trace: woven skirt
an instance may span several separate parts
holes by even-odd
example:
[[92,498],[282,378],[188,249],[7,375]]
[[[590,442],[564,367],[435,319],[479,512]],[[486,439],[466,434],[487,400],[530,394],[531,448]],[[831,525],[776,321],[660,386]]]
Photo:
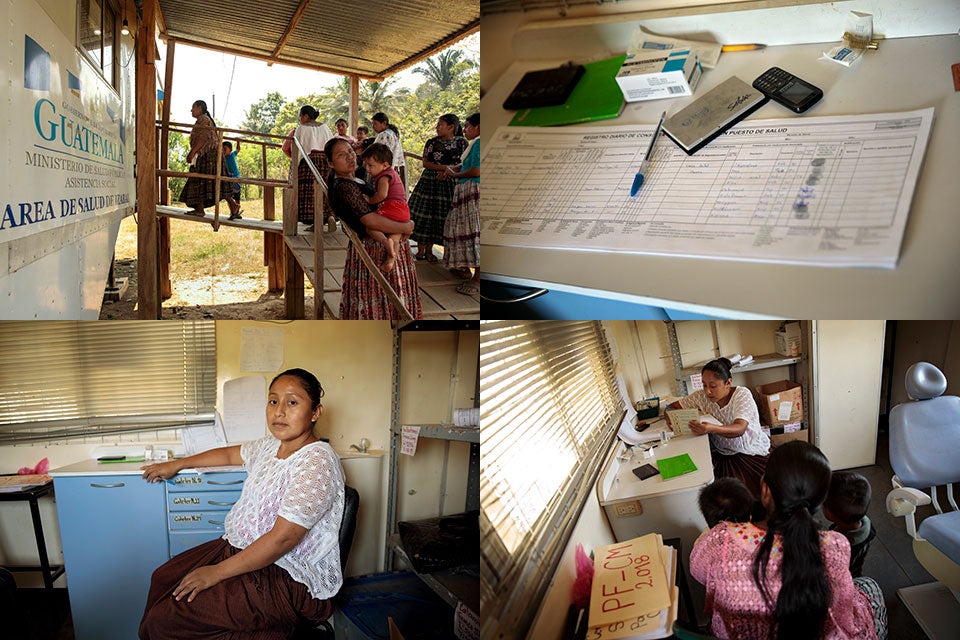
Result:
[[[191,177],[186,182],[181,192],[179,200],[194,209],[215,206],[215,180]],[[205,153],[198,156],[194,165],[190,168],[191,172],[216,176],[217,153],[215,148]],[[221,201],[231,194],[232,183],[221,182]],[[221,175],[229,176],[226,167],[226,163],[221,162]]]
[[751,455],[743,453],[738,453],[730,455],[723,455],[712,449],[712,461],[716,478],[731,477],[741,480],[756,499],[760,500],[761,480],[764,474],[769,455]]
[[[314,224],[314,194],[315,178],[306,163],[306,159],[301,159],[298,168],[298,221],[307,224]],[[321,151],[313,151],[309,155],[320,175],[326,182],[328,179],[329,167],[325,154]],[[334,215],[329,198],[324,198],[324,221]]]
[[[340,315],[340,319],[365,320],[400,320],[400,317],[374,277],[366,268],[356,251],[354,246],[351,242],[347,250],[343,277]],[[414,319],[422,319],[422,307],[415,264],[408,242],[401,242],[397,250],[397,256],[394,269],[384,275]],[[386,258],[386,248],[378,242],[367,237],[362,240],[364,248],[371,257],[375,265],[381,264]]]
[[300,620],[323,621],[333,613],[332,601],[312,598],[305,585],[294,581],[286,571],[275,564],[225,580],[197,594],[191,603],[185,597],[178,602],[171,594],[185,575],[195,568],[218,563],[240,552],[222,539],[216,539],[181,553],[154,571],[139,634],[140,640],[288,640]]
[[438,178],[438,172],[433,170],[424,170],[408,201],[411,212],[411,216],[415,223],[415,228],[411,237],[418,243],[435,244],[443,244],[444,223],[452,207],[454,192],[456,181],[452,179],[442,180]]
[[458,183],[455,189],[452,208],[444,226],[444,265],[449,268],[472,268],[479,267],[480,251],[480,182],[467,181]]

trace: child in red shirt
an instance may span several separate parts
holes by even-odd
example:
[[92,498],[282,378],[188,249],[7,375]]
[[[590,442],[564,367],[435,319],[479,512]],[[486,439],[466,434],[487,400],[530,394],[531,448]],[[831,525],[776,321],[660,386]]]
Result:
[[[368,175],[373,181],[375,192],[372,196],[365,196],[368,203],[378,205],[376,213],[400,223],[410,221],[410,212],[406,199],[405,187],[399,175],[392,167],[393,151],[385,145],[376,143],[369,146],[362,154],[363,162]],[[399,234],[386,235],[378,232],[371,233],[367,231],[369,235],[383,244],[387,251],[388,256],[380,266],[382,271],[388,272],[394,269],[398,246],[407,238]]]

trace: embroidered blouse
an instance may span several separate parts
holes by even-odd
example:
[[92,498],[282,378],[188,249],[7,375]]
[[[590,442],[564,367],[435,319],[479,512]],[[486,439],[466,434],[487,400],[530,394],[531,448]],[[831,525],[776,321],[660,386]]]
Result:
[[[721,522],[696,541],[690,556],[690,574],[706,586],[706,611],[711,617],[711,633],[721,638],[768,638],[775,622],[772,609],[767,605],[753,580],[752,563],[766,532],[749,523]],[[823,530],[820,534],[820,546],[831,597],[821,637],[829,640],[876,638],[871,606],[865,595],[854,586],[849,570],[850,546],[843,534]],[[781,536],[777,534],[767,564],[766,585],[774,604],[781,587],[780,572],[783,554]]]
[[208,115],[201,113],[197,118],[190,135],[190,142],[191,148],[195,150],[197,156],[203,155],[211,150],[216,148],[218,138],[215,128],[215,123]]
[[740,436],[729,438],[715,434],[709,434],[712,448],[722,455],[732,455],[738,453],[744,453],[750,455],[765,455],[769,452],[770,444],[769,438],[761,429],[758,409],[751,393],[746,387],[739,386],[734,388],[732,397],[726,406],[721,408],[718,404],[708,399],[702,388],[679,400],[682,409],[690,409],[695,408],[703,414],[710,414],[726,425],[732,424],[738,419],[744,419],[748,425],[746,431]]

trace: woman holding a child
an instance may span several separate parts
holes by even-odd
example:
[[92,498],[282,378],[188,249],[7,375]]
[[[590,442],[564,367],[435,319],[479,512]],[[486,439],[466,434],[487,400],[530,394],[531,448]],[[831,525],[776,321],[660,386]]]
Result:
[[731,362],[724,357],[707,363],[701,370],[703,388],[669,405],[670,409],[697,409],[700,413],[712,416],[722,424],[692,421],[688,425],[691,432],[697,435],[710,434],[710,443],[715,477],[735,477],[742,481],[754,496],[759,498],[761,481],[766,467],[770,446],[769,437],[761,430],[758,407],[750,391],[745,387],[732,385]]
[[766,518],[752,522],[719,522],[695,542],[690,557],[690,575],[706,586],[706,612],[711,618],[710,633],[718,638],[837,639],[887,638],[886,611],[879,585],[870,578],[852,578],[849,568],[850,544],[841,532],[821,531],[814,516],[827,495],[831,480],[831,468],[825,456],[812,444],[794,440],[776,448],[769,456],[759,495]]
[[[416,319],[422,318],[422,307],[414,258],[407,240],[414,227],[413,221],[400,223],[378,214],[364,197],[365,182],[355,177],[357,156],[351,144],[343,138],[330,138],[323,150],[332,170],[328,184],[330,201],[338,218],[356,232],[375,265],[383,263],[387,256],[386,248],[367,234],[368,230],[379,231],[386,235],[400,234],[404,237],[399,243],[394,266],[383,275],[411,315]],[[363,263],[352,241],[348,246],[343,275],[340,314],[341,319],[402,319],[374,275]]]

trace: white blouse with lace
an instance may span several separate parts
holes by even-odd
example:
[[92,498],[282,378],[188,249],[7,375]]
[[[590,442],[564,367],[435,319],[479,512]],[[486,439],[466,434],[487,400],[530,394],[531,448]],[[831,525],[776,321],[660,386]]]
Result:
[[710,433],[711,445],[719,454],[730,455],[741,453],[752,455],[765,455],[769,453],[770,443],[769,437],[761,430],[758,408],[751,393],[746,387],[739,386],[734,388],[732,396],[726,406],[721,408],[718,404],[709,400],[702,388],[679,400],[683,409],[695,408],[703,414],[710,414],[725,425],[733,424],[738,418],[746,421],[748,425],[746,431],[740,436],[730,438]]
[[383,144],[392,150],[393,156],[392,166],[395,168],[405,168],[405,158],[400,140],[394,132],[389,128],[377,134],[374,140],[375,143]]
[[248,476],[239,499],[225,518],[225,538],[234,548],[243,549],[272,529],[279,516],[309,530],[299,544],[275,562],[296,581],[305,585],[313,597],[326,600],[336,594],[342,583],[338,539],[338,535],[344,507],[344,476],[339,457],[326,442],[308,444],[284,460],[276,457],[281,442],[272,435],[262,439],[242,444],[240,451]]

